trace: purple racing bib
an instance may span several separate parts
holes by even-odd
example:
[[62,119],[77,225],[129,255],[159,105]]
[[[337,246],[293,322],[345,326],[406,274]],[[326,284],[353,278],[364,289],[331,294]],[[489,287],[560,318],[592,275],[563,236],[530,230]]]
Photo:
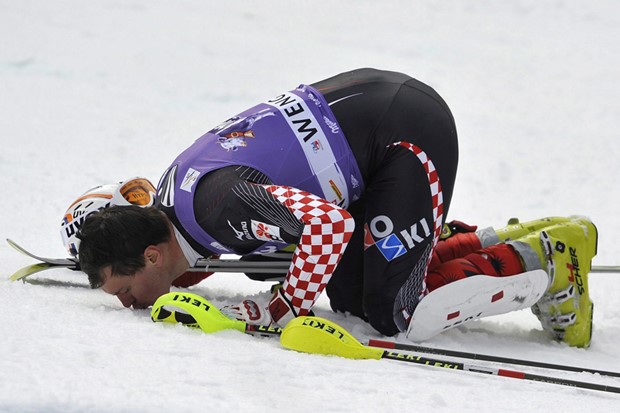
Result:
[[[314,194],[330,202],[345,208],[361,196],[364,184],[356,161],[348,143],[336,119],[322,95],[311,86],[302,85],[296,89],[259,104],[227,120],[196,140],[192,145],[178,156],[163,176],[158,187],[159,202],[166,207],[173,207],[176,217],[188,234],[201,245],[221,253],[234,252],[219,243],[196,223],[193,202],[195,185],[201,177],[214,170],[228,166],[239,165],[251,167],[263,173],[277,185],[291,186]],[[253,253],[260,253],[268,249],[273,242],[268,242]]]

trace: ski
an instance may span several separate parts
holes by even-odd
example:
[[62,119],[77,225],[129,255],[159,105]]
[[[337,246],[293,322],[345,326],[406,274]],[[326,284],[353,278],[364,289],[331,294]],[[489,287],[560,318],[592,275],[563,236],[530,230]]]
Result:
[[[251,255],[236,259],[200,258],[195,265],[187,271],[197,272],[245,273],[249,278],[257,280],[281,281],[289,269],[292,253],[284,251],[258,255]],[[20,269],[8,278],[13,281],[23,280],[33,274],[46,270],[62,268],[73,270],[80,270],[78,261],[74,258],[50,258],[37,255],[27,250],[11,239],[6,239],[7,243],[14,249],[24,255],[39,261],[39,263],[32,264]],[[620,266],[591,266],[590,273],[620,273]],[[272,274],[274,277],[266,278],[260,274]]]
[[60,265],[56,265],[44,262],[39,262],[41,263],[37,263],[29,265],[20,269],[10,276],[9,279],[11,281],[15,281],[22,280],[36,273],[47,270],[55,268],[71,268],[69,267]]
[[[284,252],[285,253],[273,253],[260,256],[262,261],[234,259],[203,258],[198,260],[195,266],[191,268],[187,271],[196,272],[248,273],[255,274],[266,274],[274,276],[267,278],[262,276],[260,280],[282,281],[290,266],[290,258],[292,254]],[[76,259],[72,258],[61,259],[57,258],[50,258],[39,256],[30,252],[12,240],[7,239],[7,243],[17,251],[40,262],[21,268],[9,277],[10,281],[24,280],[28,277],[39,272],[59,268],[72,270],[76,271],[80,270],[79,263]]]
[[27,250],[12,240],[7,238],[6,240],[9,245],[17,251],[24,255],[32,258],[38,261],[49,264],[53,266],[66,267],[72,269],[77,269],[78,264],[77,260],[69,258],[61,259],[63,258],[48,258],[39,256],[32,253]]
[[[197,272],[245,273],[250,272],[253,274],[268,274],[273,276],[262,279],[266,281],[279,281],[284,279],[290,265],[288,262],[279,261],[275,262],[246,262],[238,260],[223,260],[216,259],[212,260],[202,260],[198,262],[196,266],[188,269],[188,271]],[[31,264],[20,269],[10,276],[9,280],[14,281],[23,280],[32,275],[44,271],[54,269],[68,269],[78,271],[79,267],[78,263],[72,262],[69,264],[56,264],[48,262],[38,262],[40,263]]]
[[59,268],[64,268],[78,271],[79,267],[77,260],[68,258],[64,259],[41,257],[30,252],[13,241],[7,238],[7,243],[14,249],[22,254],[39,261],[38,263],[32,264],[22,268],[17,271],[10,276],[9,280],[13,281],[24,280],[28,277],[36,273],[47,270]]

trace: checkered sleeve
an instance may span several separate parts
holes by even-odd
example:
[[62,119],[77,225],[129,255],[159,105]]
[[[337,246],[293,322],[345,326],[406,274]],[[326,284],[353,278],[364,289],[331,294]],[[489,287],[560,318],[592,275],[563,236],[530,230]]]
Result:
[[[292,262],[282,287],[281,293],[297,316],[307,315],[330,279],[350,239],[354,229],[354,221],[350,214],[342,208],[307,192],[291,187],[270,185],[264,187],[269,192],[281,203],[287,207],[304,226],[300,240],[293,254]],[[280,317],[278,313],[287,311],[282,304],[279,311],[277,306],[270,305],[270,311],[274,321],[279,322]]]

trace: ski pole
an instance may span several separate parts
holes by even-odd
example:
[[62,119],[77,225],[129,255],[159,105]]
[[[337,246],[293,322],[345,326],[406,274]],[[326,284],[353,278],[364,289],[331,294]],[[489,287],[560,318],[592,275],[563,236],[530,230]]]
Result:
[[[616,372],[565,365],[561,365],[543,362],[481,354],[428,347],[411,344],[402,343],[373,339],[369,339],[367,345],[373,347],[384,348],[383,349],[412,351],[422,353],[484,361],[533,367],[575,372],[583,372],[613,377],[620,377],[620,373]],[[190,326],[196,325],[196,320],[189,314],[174,311],[161,308],[156,321],[160,321],[175,322]],[[277,336],[281,334],[282,328],[245,324],[244,332],[248,334],[260,336]]]
[[[245,333],[269,336],[279,335],[281,345],[286,348],[313,354],[335,355],[355,359],[387,359],[456,370],[460,370],[526,380],[549,383],[620,394],[620,388],[600,384],[570,380],[512,370],[454,362],[385,350],[363,345],[342,327],[328,320],[317,317],[296,317],[283,329],[248,325],[244,322],[228,318],[204,298],[192,293],[172,293],[162,295],[153,306],[151,316],[153,321],[172,323],[181,323],[187,326],[197,328],[209,333],[229,329],[234,329]],[[170,309],[164,306],[179,308],[182,312]]]
[[532,381],[542,382],[613,393],[620,393],[620,387],[616,387],[588,382],[569,380],[543,375],[538,375],[512,370],[477,365],[466,363],[456,363],[449,361],[389,351],[363,345],[344,329],[331,321],[317,317],[297,317],[287,324],[282,333],[280,342],[283,347],[294,350],[314,354],[333,355],[355,359],[387,359],[449,369],[466,371]]
[[620,393],[620,388],[612,386],[580,381],[569,380],[543,375],[539,375],[518,371],[477,365],[466,363],[453,363],[448,361],[388,351],[387,350],[382,354],[382,358],[444,368],[467,371],[513,378],[568,386],[607,392]]
[[592,266],[590,272],[597,273],[616,273],[616,272],[620,273],[620,266],[604,265],[606,266]]
[[543,362],[512,358],[458,351],[436,348],[415,345],[374,339],[370,339],[367,345],[387,349],[392,349],[409,351],[453,357],[493,362],[542,368],[574,372],[584,372],[613,377],[620,377],[620,372],[607,371],[567,365],[561,365]]

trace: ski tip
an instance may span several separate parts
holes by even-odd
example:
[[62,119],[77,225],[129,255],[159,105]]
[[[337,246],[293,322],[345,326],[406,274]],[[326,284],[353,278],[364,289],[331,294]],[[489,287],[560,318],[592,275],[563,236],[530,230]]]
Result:
[[27,254],[25,250],[18,244],[14,241],[9,238],[6,238],[6,242],[14,249],[19,252],[23,254]]
[[22,268],[10,276],[9,279],[11,281],[25,280],[29,276],[38,272],[46,270],[53,267],[53,266],[47,263],[35,263],[37,264],[32,264]]

